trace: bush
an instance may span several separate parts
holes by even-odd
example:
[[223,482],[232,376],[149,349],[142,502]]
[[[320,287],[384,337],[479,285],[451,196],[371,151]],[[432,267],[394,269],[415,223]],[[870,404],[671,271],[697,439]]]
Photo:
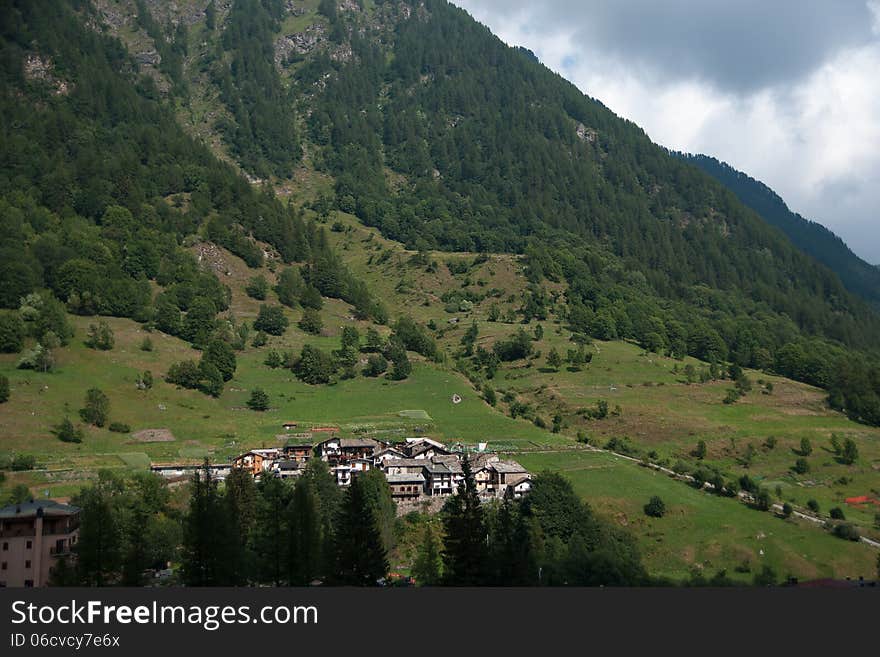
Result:
[[793,470],[798,474],[805,474],[810,471],[810,467],[808,461],[804,458],[798,458],[793,466]]
[[661,518],[665,515],[666,509],[665,504],[659,496],[652,496],[649,501],[644,507],[644,513],[648,516],[657,518]]
[[845,520],[845,514],[843,510],[839,507],[835,507],[829,510],[829,514],[832,519],[839,520]]
[[249,280],[245,288],[246,294],[254,299],[261,300],[265,300],[268,293],[269,287],[267,280],[263,275],[257,275]]
[[9,380],[6,376],[0,375],[0,403],[3,403],[9,400],[10,394],[10,387]]
[[266,332],[262,331],[258,331],[255,335],[252,341],[252,347],[258,348],[264,346],[268,343],[268,337]]
[[119,433],[130,433],[130,426],[127,424],[119,422],[111,422],[108,427],[109,431]]
[[231,346],[226,342],[217,338],[213,338],[209,343],[203,353],[201,359],[203,363],[209,363],[218,369],[224,382],[231,380],[237,367],[237,362],[235,354]]
[[305,332],[315,335],[319,335],[323,327],[323,323],[320,314],[317,310],[309,308],[305,308],[302,316],[298,323],[298,327]]
[[109,412],[109,399],[104,392],[97,388],[92,388],[87,391],[84,406],[79,412],[80,416],[84,422],[99,427],[103,427],[108,418]]
[[272,369],[275,369],[282,366],[283,362],[281,355],[274,349],[269,351],[264,361],[265,365]]
[[760,511],[768,511],[771,505],[771,497],[768,491],[761,489],[754,495],[753,507]]
[[53,433],[57,438],[63,442],[74,443],[81,443],[83,439],[83,432],[81,427],[75,426],[69,418],[65,417],[62,422],[54,427]]
[[811,499],[807,501],[807,507],[811,512],[816,513],[820,513],[820,507],[818,503],[815,499]]
[[33,470],[36,464],[36,458],[32,455],[18,454],[13,456],[8,465],[9,469],[13,471],[28,471]]
[[154,349],[154,345],[150,337],[146,336],[142,341],[140,345],[140,350],[147,352],[152,352]]
[[841,523],[834,526],[832,530],[833,535],[844,540],[855,541],[860,540],[860,532],[852,524],[846,523]]
[[85,344],[90,348],[100,350],[112,350],[115,344],[115,338],[112,330],[107,322],[102,320],[97,324],[90,324],[88,330],[87,337]]
[[270,402],[268,394],[261,388],[255,388],[251,393],[250,397],[247,402],[248,408],[255,411],[265,411],[269,409]]
[[305,383],[314,385],[319,384],[326,384],[331,382],[336,372],[336,364],[332,356],[311,345],[304,345],[299,356],[296,360],[292,369],[295,376]]
[[793,511],[793,507],[788,503],[787,502],[783,504],[782,513],[782,514],[784,518],[788,518],[792,515]]
[[285,332],[289,324],[288,318],[284,314],[282,307],[278,306],[261,305],[258,316],[253,325],[255,330],[264,332],[271,335],[280,336]]
[[7,353],[19,353],[23,347],[25,334],[25,327],[18,313],[8,312],[0,312],[0,352]]
[[197,363],[191,360],[177,362],[171,365],[165,377],[166,382],[188,389],[198,389],[201,378],[201,372]]
[[373,354],[369,356],[367,363],[364,368],[363,371],[364,376],[371,377],[376,377],[386,372],[388,366],[388,362],[381,354]]

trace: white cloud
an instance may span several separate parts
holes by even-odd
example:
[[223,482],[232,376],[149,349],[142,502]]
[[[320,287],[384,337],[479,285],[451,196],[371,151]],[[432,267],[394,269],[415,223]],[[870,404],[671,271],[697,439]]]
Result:
[[738,80],[728,84],[710,68],[698,73],[694,67],[683,67],[681,74],[667,68],[661,71],[643,57],[643,49],[632,59],[621,55],[624,44],[611,49],[597,49],[582,37],[590,32],[590,11],[581,3],[567,22],[547,12],[560,2],[511,4],[502,12],[494,0],[458,0],[460,4],[508,43],[530,47],[546,65],[562,74],[589,95],[599,99],[612,110],[642,126],[655,141],[671,148],[714,156],[768,184],[786,200],[792,209],[837,231],[857,254],[874,263],[880,262],[880,174],[880,37],[880,0],[867,3],[873,20],[873,39],[855,39],[850,45],[838,41],[821,59],[802,66],[788,63],[788,77],[752,87]]

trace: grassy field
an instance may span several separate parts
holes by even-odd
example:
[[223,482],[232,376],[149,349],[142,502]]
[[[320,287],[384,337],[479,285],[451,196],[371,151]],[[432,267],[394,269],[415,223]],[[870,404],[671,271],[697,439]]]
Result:
[[[297,352],[306,343],[335,350],[343,325],[354,324],[364,333],[369,324],[354,320],[349,305],[325,299],[321,336],[306,335],[295,326],[301,311],[285,309],[291,324],[284,336],[270,338],[269,346],[237,353],[238,369],[219,400],[166,384],[161,378],[172,362],[200,356],[184,342],[122,319],[108,319],[117,339],[115,349],[102,353],[82,344],[92,318],[72,317],[77,332],[70,345],[57,351],[58,368],[47,374],[15,369],[17,355],[0,355],[0,371],[11,379],[12,399],[0,407],[0,456],[23,452],[38,457],[37,471],[8,474],[7,485],[26,483],[36,495],[70,496],[102,467],[144,469],[152,462],[225,461],[246,448],[277,445],[285,439],[282,423],[339,426],[344,434],[365,433],[384,439],[423,433],[448,442],[488,442],[490,449],[513,452],[531,470],[558,469],[570,476],[580,494],[637,534],[653,572],[679,578],[699,569],[712,573],[719,569],[745,580],[766,561],[779,573],[803,577],[870,574],[874,552],[867,547],[845,543],[816,529],[752,511],[733,501],[704,494],[627,461],[574,448],[576,433],[586,434],[595,445],[624,436],[642,454],[659,463],[696,462],[690,453],[699,439],[707,443],[706,463],[720,467],[728,478],[747,473],[779,497],[802,506],[816,498],[823,512],[839,505],[864,534],[880,538],[874,526],[875,508],[846,507],[845,497],[880,494],[880,431],[856,424],[826,408],[822,390],[752,371],[755,390],[734,405],[721,403],[730,382],[686,383],[683,367],[704,365],[691,359],[680,361],[648,353],[627,342],[595,342],[589,347],[594,359],[580,371],[548,368],[546,358],[553,346],[563,355],[571,347],[570,334],[552,310],[532,360],[502,365],[492,383],[498,392],[533,405],[547,421],[557,412],[565,419],[558,435],[507,415],[509,405],[500,401],[496,409],[485,403],[468,380],[450,366],[426,362],[412,353],[413,375],[402,383],[359,377],[329,386],[306,386],[283,368],[272,370],[263,364],[268,349]],[[496,303],[503,314],[518,307],[526,287],[520,261],[514,256],[428,253],[436,268],[412,261],[414,254],[340,214],[341,225],[329,235],[347,262],[396,315],[402,309],[423,323],[433,322],[435,337],[447,353],[455,353],[466,327],[475,319],[479,326],[478,344],[486,347],[520,329],[521,323],[488,322],[489,307]],[[222,249],[200,243],[191,250],[233,291],[230,311],[237,321],[253,322],[261,304],[243,293],[248,278],[258,273]],[[60,443],[50,431],[66,415],[76,420],[87,387],[104,389],[111,401],[111,420],[129,424],[133,433],[121,434],[87,426],[83,444]],[[831,433],[856,439],[861,457],[853,466],[838,464],[828,449]],[[452,309],[440,298],[450,290],[465,290],[484,298],[468,310]],[[791,469],[802,437],[812,440],[811,473],[796,476]],[[662,521],[643,517],[641,506],[656,492],[673,508]],[[247,409],[244,402],[256,386],[269,392],[271,409],[261,414]],[[602,399],[621,411],[602,420],[586,420],[582,411]],[[145,369],[156,379],[152,391],[137,390],[134,380]],[[470,264],[467,272],[453,275],[445,263],[458,260]],[[280,266],[272,261],[261,272],[273,283]],[[164,430],[159,442],[143,435],[144,430]],[[758,380],[773,382],[773,394],[764,394]],[[148,334],[155,348],[142,352],[140,344]],[[751,443],[754,454],[747,468],[742,463]],[[770,435],[777,441],[772,450],[765,445]]]
[[[653,575],[682,579],[698,572],[710,576],[723,569],[734,579],[748,581],[765,565],[771,566],[779,577],[791,575],[804,579],[827,577],[874,577],[877,551],[863,544],[841,540],[805,523],[780,519],[769,513],[752,510],[737,501],[704,493],[662,474],[608,454],[579,450],[551,453],[519,454],[516,458],[533,471],[559,471],[571,481],[575,489],[598,511],[631,530],[638,538],[646,566]],[[641,509],[652,495],[659,495],[667,507],[666,515],[659,519],[647,517]]]

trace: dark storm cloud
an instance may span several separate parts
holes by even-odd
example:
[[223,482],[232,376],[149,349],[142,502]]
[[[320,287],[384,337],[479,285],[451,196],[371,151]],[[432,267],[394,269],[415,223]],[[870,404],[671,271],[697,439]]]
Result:
[[587,55],[592,52],[616,58],[622,63],[649,69],[667,78],[697,78],[724,90],[743,92],[798,79],[809,73],[843,48],[860,46],[872,40],[873,17],[864,0],[839,0],[821,3],[809,0],[461,0],[456,3],[475,13],[507,16],[520,11],[529,16],[528,32],[538,33],[568,30],[573,33],[573,40]]

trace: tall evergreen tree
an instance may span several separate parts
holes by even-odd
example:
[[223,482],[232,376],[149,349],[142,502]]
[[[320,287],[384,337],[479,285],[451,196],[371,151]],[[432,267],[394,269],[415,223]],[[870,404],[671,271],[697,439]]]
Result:
[[366,485],[361,477],[356,477],[344,494],[338,517],[335,540],[336,554],[336,563],[335,580],[339,585],[372,586],[387,575],[389,566],[381,534]]
[[314,489],[310,482],[300,479],[294,489],[293,496],[287,512],[288,518],[289,543],[287,560],[288,564],[287,579],[291,585],[300,586],[307,585],[315,579],[321,576],[324,564],[322,523]]
[[218,483],[212,472],[206,458],[202,470],[194,473],[191,483],[191,494],[188,512],[184,520],[183,543],[181,571],[184,583],[190,586],[213,586],[233,584],[230,574],[230,561],[228,557],[229,533],[226,513],[218,489]]
[[430,522],[426,522],[422,542],[419,547],[418,554],[411,570],[417,584],[421,586],[434,586],[441,583],[442,564],[441,547],[434,530]]
[[443,522],[445,531],[443,553],[444,583],[455,586],[476,586],[486,583],[488,568],[487,532],[484,519],[484,511],[480,502],[469,458],[466,454],[462,461],[463,479],[458,488],[457,494],[450,498],[443,510]]

